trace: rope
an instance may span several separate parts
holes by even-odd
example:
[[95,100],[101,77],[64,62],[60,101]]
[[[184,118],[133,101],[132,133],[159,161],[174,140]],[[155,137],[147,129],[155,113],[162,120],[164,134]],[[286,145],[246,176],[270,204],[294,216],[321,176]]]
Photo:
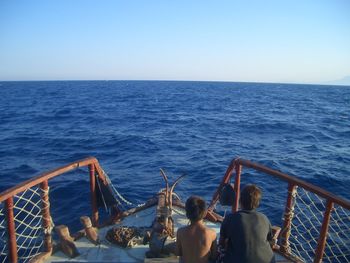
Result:
[[[289,238],[290,250],[291,254],[298,257],[306,262],[313,262],[322,224],[322,220],[326,209],[326,200],[314,193],[308,191],[301,187],[298,187],[298,191],[293,193],[293,204],[290,210],[284,215],[292,218]],[[336,205],[331,214],[325,250],[323,256],[323,262],[350,262],[350,211]]]
[[172,208],[172,211],[179,215],[184,216],[186,216],[186,212],[183,212],[179,210]]
[[126,210],[125,205],[124,207],[123,203],[129,206],[136,207],[140,207],[145,205],[146,203],[133,204],[133,203],[129,201],[124,197],[123,197],[113,184],[111,181],[111,180],[107,173],[102,169],[101,169],[105,177],[107,182],[111,187],[113,191],[114,196],[117,202],[123,209],[124,210]]
[[105,201],[104,196],[102,192],[102,191],[99,180],[95,175],[95,178],[97,182],[101,195],[102,199],[103,202],[105,207],[105,211],[108,212],[108,208]]
[[0,203],[0,262],[5,263],[3,262],[8,262],[8,256],[7,249],[8,251],[7,245],[7,241],[6,243],[7,237],[7,228],[6,224],[4,203]]
[[[288,228],[281,230],[290,232],[288,241],[291,255],[299,258],[306,262],[313,262],[322,224],[322,220],[326,209],[326,200],[314,193],[308,191],[302,187],[298,187],[298,189],[292,192],[292,207],[285,213],[284,217],[291,219],[290,229]],[[50,217],[51,225],[45,229],[43,226],[43,209],[50,209],[50,201],[43,201],[43,196],[49,195],[49,189],[44,190],[36,186],[27,189],[21,193],[13,196],[14,202],[14,218],[18,251],[18,257],[20,262],[25,262],[40,252],[43,244],[44,234],[51,233],[54,223]],[[325,249],[323,257],[323,262],[350,262],[350,211],[339,205],[335,204],[333,210],[331,211],[328,232]],[[4,203],[0,203],[0,263],[9,262],[7,238],[7,226],[5,208]],[[113,185],[107,174],[103,171],[107,181],[111,185],[112,193],[119,205],[125,204],[130,206],[134,205],[123,197]],[[180,215],[186,215],[182,210],[172,208],[173,212]],[[106,208],[106,201],[104,195],[102,198]],[[98,179],[98,186],[101,192],[101,186]],[[137,204],[138,207],[146,204]],[[174,197],[178,197],[175,193]]]
[[[50,187],[48,187],[47,190],[40,188],[41,192],[41,199],[43,206],[42,204],[42,209],[50,209],[50,202],[43,199],[43,196],[49,195],[49,191]],[[53,229],[55,225],[51,216],[51,213],[50,215],[50,225],[46,228],[44,230],[44,234],[51,234]]]
[[[49,202],[43,202],[42,197],[43,194],[48,194],[49,190],[45,191],[38,187],[33,187],[27,189],[21,193],[14,196],[14,208],[13,206],[15,228],[16,232],[17,248],[18,258],[20,262],[26,262],[34,256],[40,253],[43,244],[43,240],[45,231],[50,231],[50,228],[46,229],[43,228],[43,208],[49,207]],[[1,239],[0,258],[0,262],[8,262],[7,247],[7,238],[5,235],[7,231],[5,231],[6,221],[4,213],[4,207],[0,207],[0,235]]]
[[118,191],[114,186],[111,181],[109,177],[102,168],[102,171],[104,175],[105,176],[108,183],[109,184],[110,184],[114,192],[118,197],[118,198],[126,204],[132,206],[133,206],[133,204],[124,198]]

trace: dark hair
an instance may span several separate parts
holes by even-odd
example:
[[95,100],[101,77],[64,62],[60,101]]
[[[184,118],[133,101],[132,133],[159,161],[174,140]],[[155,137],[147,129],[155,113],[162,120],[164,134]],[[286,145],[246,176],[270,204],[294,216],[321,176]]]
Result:
[[247,184],[243,189],[240,196],[240,200],[242,208],[243,209],[247,210],[251,210],[256,209],[259,205],[261,197],[262,194],[260,189],[255,185],[251,184]]
[[201,198],[197,196],[192,196],[188,198],[185,205],[186,215],[188,219],[190,219],[191,222],[196,222],[204,218],[204,217],[206,213],[206,205],[205,201]]

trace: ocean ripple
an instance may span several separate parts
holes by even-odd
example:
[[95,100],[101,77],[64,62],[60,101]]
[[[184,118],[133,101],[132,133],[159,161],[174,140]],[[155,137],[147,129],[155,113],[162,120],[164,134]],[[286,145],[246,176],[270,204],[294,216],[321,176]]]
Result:
[[[96,156],[122,194],[135,203],[142,203],[165,185],[159,173],[159,167],[165,168],[171,180],[182,174],[187,174],[186,179],[176,189],[183,199],[192,194],[202,195],[208,202],[231,160],[237,156],[255,161],[298,177],[322,187],[329,191],[349,199],[350,177],[350,122],[349,118],[350,88],[346,87],[254,83],[132,81],[64,81],[60,82],[2,82],[0,90],[1,147],[0,152],[1,177],[0,191],[39,173],[88,156]],[[54,181],[58,184],[52,191],[52,198],[60,199],[61,203],[53,204],[55,213],[61,211],[59,222],[74,221],[71,216],[61,212],[71,209],[71,196],[78,193],[76,201],[78,208],[68,214],[79,214],[80,209],[88,209],[89,204],[85,202],[88,189],[84,189],[88,179],[85,171],[84,175],[79,172]],[[271,209],[273,216],[272,221],[278,220],[281,215],[274,205],[284,199],[271,180],[246,170],[244,174],[243,183],[256,182],[266,191],[261,210]]]

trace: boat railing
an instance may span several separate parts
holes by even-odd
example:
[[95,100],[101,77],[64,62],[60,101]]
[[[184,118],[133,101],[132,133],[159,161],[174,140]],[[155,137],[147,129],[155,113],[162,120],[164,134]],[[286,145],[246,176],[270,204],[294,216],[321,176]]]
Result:
[[[237,211],[239,206],[239,200],[242,175],[242,168],[251,168],[260,173],[266,174],[286,183],[287,187],[285,189],[286,195],[285,206],[281,226],[277,251],[291,260],[298,262],[350,262],[350,202],[320,188],[295,177],[286,174],[247,160],[237,158],[232,161],[227,169],[222,181],[214,195],[209,209],[213,209],[218,199],[220,191],[224,184],[229,183],[233,173],[235,174],[234,183],[234,188],[236,195],[235,203],[232,207],[232,212]],[[284,190],[279,188],[274,190],[279,192]]]
[[[237,196],[232,211],[238,211],[242,168],[250,168],[271,176],[286,183],[287,187],[285,188],[286,196],[278,251],[285,256],[293,261],[316,262],[350,262],[350,202],[334,195],[318,187],[299,179],[250,161],[240,159],[236,159],[231,162],[219,187],[214,196],[210,208],[211,210],[217,200],[221,187],[228,182],[235,172],[234,187]],[[50,212],[49,181],[58,176],[82,167],[88,167],[90,180],[91,212],[93,226],[99,226],[99,217],[96,197],[97,185],[96,187],[97,177],[102,181],[106,181],[105,175],[96,158],[91,157],[42,174],[5,191],[0,194],[0,262],[27,262],[35,255],[52,249],[52,238],[51,234],[53,225]],[[279,187],[277,191],[283,191]]]
[[0,262],[10,262],[12,263],[29,261],[32,257],[41,252],[47,252],[52,250],[52,239],[51,234],[53,225],[50,211],[49,188],[49,180],[78,168],[87,166],[89,171],[90,183],[91,209],[91,217],[93,226],[97,226],[99,219],[96,196],[96,176],[104,182],[106,178],[96,158],[90,157],[45,173],[24,182],[1,193],[0,194]]

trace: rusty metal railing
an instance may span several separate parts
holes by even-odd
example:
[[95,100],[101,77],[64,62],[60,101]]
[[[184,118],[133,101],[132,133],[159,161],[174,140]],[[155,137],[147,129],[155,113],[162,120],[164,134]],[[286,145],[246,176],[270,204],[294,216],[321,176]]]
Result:
[[[30,191],[30,197],[37,195],[41,205],[41,210],[37,216],[41,217],[41,226],[44,230],[44,239],[42,243],[45,251],[50,251],[52,247],[51,238],[51,218],[49,204],[49,196],[48,192],[49,186],[49,180],[60,175],[81,167],[88,166],[89,171],[90,183],[91,207],[92,225],[98,226],[99,217],[96,196],[96,176],[104,182],[106,181],[104,174],[96,158],[90,157],[67,165],[42,174],[24,182],[1,193],[0,194],[0,203],[4,203],[4,207],[3,211],[0,211],[4,216],[6,220],[4,224],[3,228],[7,228],[7,235],[6,240],[1,240],[3,244],[3,248],[0,248],[7,251],[3,252],[7,254],[4,262],[10,262],[15,263],[19,261],[18,251],[18,247],[16,235],[19,230],[16,231],[16,224],[19,220],[14,213],[14,197],[23,196],[22,193],[28,191],[28,189],[35,189]],[[26,202],[34,202],[29,199],[25,199]],[[33,255],[29,255],[26,259],[30,258]],[[34,208],[39,205],[34,204]],[[36,221],[35,216],[32,221]]]
[[209,209],[211,212],[218,200],[220,191],[224,184],[229,182],[235,170],[234,187],[236,194],[235,204],[232,207],[232,213],[238,210],[240,191],[242,168],[251,168],[255,170],[274,177],[287,183],[287,196],[282,225],[282,230],[279,238],[280,242],[279,252],[292,260],[318,263],[323,262],[350,262],[350,202],[318,187],[299,179],[256,163],[247,160],[236,158],[230,163],[222,180],[212,199]]
[[[234,188],[237,197],[232,209],[233,213],[238,210],[242,168],[251,168],[255,170],[274,177],[287,183],[287,195],[280,239],[280,253],[292,259],[300,258],[308,262],[350,262],[350,202],[334,195],[318,187],[299,179],[250,161],[241,159],[236,159],[231,162],[219,187],[213,197],[209,210],[212,210],[218,199],[221,187],[229,181],[235,171],[235,181]],[[6,228],[5,240],[0,240],[0,252],[6,250],[8,256],[4,262],[18,262],[18,246],[16,237],[18,220],[14,211],[14,197],[23,196],[22,194],[29,190],[29,196],[36,195],[40,200],[41,207],[40,212],[41,226],[44,230],[43,246],[45,251],[49,251],[52,247],[51,238],[51,218],[49,206],[49,180],[60,175],[81,167],[88,166],[89,170],[90,184],[92,224],[96,227],[99,223],[99,217],[96,196],[96,176],[104,182],[106,178],[96,158],[90,157],[45,173],[24,182],[12,188],[0,193],[0,201],[5,209],[0,209],[0,215],[7,219],[0,223],[0,230]],[[295,236],[305,235],[297,229],[310,214],[306,213],[302,220],[298,219],[299,214],[303,214],[310,207],[314,209],[313,218],[317,221],[308,223],[314,225],[312,230],[306,238],[307,240],[311,234],[316,237],[315,242],[306,249],[301,244],[296,244]],[[298,249],[307,251],[303,253],[298,253]],[[305,224],[304,229],[310,226]],[[315,199],[317,204],[313,205]]]

